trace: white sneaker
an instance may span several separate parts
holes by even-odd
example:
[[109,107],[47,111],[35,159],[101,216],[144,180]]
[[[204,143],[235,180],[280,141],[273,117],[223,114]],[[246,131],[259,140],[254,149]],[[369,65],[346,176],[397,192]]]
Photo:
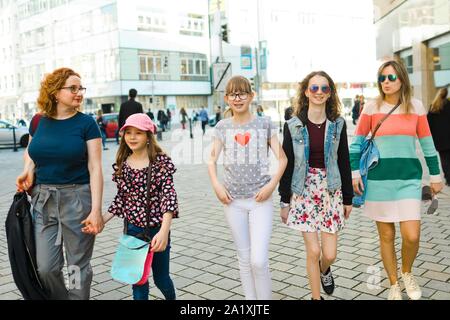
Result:
[[402,297],[401,289],[397,281],[394,285],[391,285],[388,296],[388,300],[403,300]]
[[417,281],[412,273],[402,273],[402,277],[407,294],[411,300],[418,300],[421,298],[422,294],[421,290],[417,282]]

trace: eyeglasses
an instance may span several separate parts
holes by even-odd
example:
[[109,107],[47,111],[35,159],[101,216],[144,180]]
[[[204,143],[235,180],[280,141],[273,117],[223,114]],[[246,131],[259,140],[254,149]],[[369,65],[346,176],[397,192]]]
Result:
[[86,88],[81,86],[79,87],[74,85],[74,86],[63,87],[60,89],[69,89],[71,93],[76,94],[78,94],[78,92],[82,92],[80,93],[83,94],[86,92]]
[[240,100],[246,100],[248,97],[248,93],[246,92],[242,93],[233,93],[227,94],[228,99],[232,101],[236,100],[236,99],[238,96]]
[[326,94],[330,93],[331,89],[328,85],[324,85],[320,86],[316,85],[312,85],[309,87],[309,91],[312,93],[317,93],[321,88],[322,93]]
[[390,82],[394,82],[398,79],[397,75],[393,74],[388,74],[390,75],[380,75],[378,79],[379,83],[383,83],[386,79],[387,78]]

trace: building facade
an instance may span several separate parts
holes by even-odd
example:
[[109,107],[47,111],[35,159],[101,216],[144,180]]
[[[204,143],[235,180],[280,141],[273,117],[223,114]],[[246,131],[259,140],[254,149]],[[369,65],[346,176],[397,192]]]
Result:
[[397,0],[393,1],[385,0],[374,0],[375,17],[375,24],[377,31],[377,58],[381,60],[387,60],[395,57],[403,60],[408,71],[413,89],[414,96],[422,101],[426,106],[430,105],[438,89],[442,87],[450,87],[450,0]]
[[[143,104],[145,109],[170,109],[174,111],[182,107],[197,108],[207,104],[211,93],[208,12],[208,0],[183,1],[175,0],[158,1],[154,0],[21,0],[12,2],[9,7],[17,12],[16,31],[12,33],[18,44],[14,58],[16,69],[8,72],[8,76],[15,73],[21,75],[20,86],[12,95],[16,97],[15,106],[15,117],[22,116],[28,118],[36,111],[36,100],[38,93],[39,84],[44,74],[60,67],[69,67],[81,74],[83,85],[87,87],[84,106],[85,112],[94,112],[101,108],[105,113],[118,111],[120,104],[128,98],[128,92],[131,87],[138,90],[137,100]],[[0,111],[6,119],[13,117],[9,109]],[[0,88],[0,101],[6,97]]]
[[[259,101],[265,109],[272,109],[275,117],[279,116],[279,111],[290,105],[298,84],[310,71],[325,70],[337,84],[341,98],[346,106],[350,107],[352,98],[357,94],[372,96],[376,93],[376,82],[375,36],[373,24],[373,8],[371,0],[345,0],[335,1],[319,0],[315,1],[299,0],[279,0],[275,1],[253,0],[246,1],[232,0],[210,0],[210,9],[217,7],[217,2],[221,2],[221,24],[227,26],[228,43],[222,43],[222,51],[224,60],[232,63],[232,74],[241,74],[254,80],[256,90],[259,94]],[[220,46],[216,45],[211,54],[213,60],[218,57]],[[212,46],[216,41],[212,41]]]

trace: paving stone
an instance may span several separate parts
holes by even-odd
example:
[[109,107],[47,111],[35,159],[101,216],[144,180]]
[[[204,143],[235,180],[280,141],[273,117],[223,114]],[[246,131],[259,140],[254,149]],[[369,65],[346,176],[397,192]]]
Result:
[[213,288],[212,290],[202,294],[201,296],[206,299],[213,300],[224,300],[234,295],[232,292],[224,290],[217,288]]
[[[225,219],[222,206],[216,198],[210,184],[205,164],[176,164],[177,172],[174,176],[180,207],[180,219],[173,219],[171,234],[172,243],[170,269],[179,300],[225,299],[232,300],[244,298],[240,281],[236,251],[228,224]],[[335,295],[325,296],[326,300],[354,299],[358,300],[385,299],[389,285],[380,256],[379,241],[375,223],[364,216],[361,209],[354,209],[352,216],[339,236],[337,261],[332,267],[336,282]],[[439,216],[423,216],[419,254],[414,264],[413,272],[422,288],[423,299],[448,299],[450,274],[450,189],[446,186],[440,198]],[[310,292],[306,269],[305,245],[302,236],[296,231],[281,224],[278,216],[274,214],[269,256],[273,287],[273,300],[310,300]],[[113,219],[96,239],[92,262],[94,277],[91,292],[92,299],[111,299],[132,300],[131,286],[113,281],[110,276],[111,263],[122,229],[122,219]],[[20,294],[13,282],[7,251],[4,226],[0,224],[0,299],[22,299]],[[115,143],[108,143],[111,150],[104,153],[103,164],[105,180],[103,207],[107,207],[117,191],[110,178],[116,149]],[[7,171],[1,170],[2,178],[6,181],[13,181],[22,168],[23,151],[14,153],[0,149],[0,157]],[[4,221],[15,188],[6,184],[0,191],[0,220]],[[401,264],[401,238],[398,223],[395,242],[399,268]],[[370,268],[378,272],[379,288],[371,290],[367,289],[367,281],[374,280]],[[164,298],[150,278],[150,298],[157,301]],[[160,143],[169,154],[175,142],[171,141],[169,133],[165,133],[165,139]],[[277,211],[279,198],[275,191],[273,201]],[[223,175],[223,169],[218,166],[219,176]]]

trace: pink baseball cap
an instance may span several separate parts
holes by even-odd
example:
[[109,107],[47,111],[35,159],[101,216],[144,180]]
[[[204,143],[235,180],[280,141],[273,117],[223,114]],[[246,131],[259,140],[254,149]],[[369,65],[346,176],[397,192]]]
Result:
[[120,130],[121,131],[122,131],[126,128],[131,126],[143,131],[149,131],[153,133],[154,134],[156,130],[156,126],[154,122],[150,119],[148,115],[144,113],[138,113],[130,115],[127,119],[125,123]]

